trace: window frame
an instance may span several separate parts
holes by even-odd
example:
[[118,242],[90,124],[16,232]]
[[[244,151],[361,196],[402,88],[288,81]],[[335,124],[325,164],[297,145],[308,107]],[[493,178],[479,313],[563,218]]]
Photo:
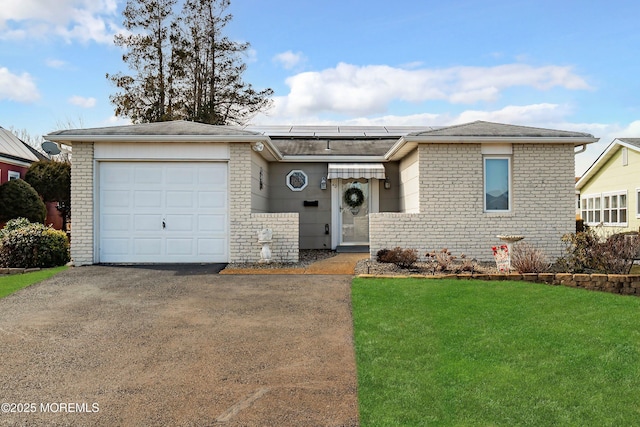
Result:
[[[511,213],[513,208],[512,193],[512,155],[483,155],[483,212],[492,214]],[[508,193],[507,201],[508,205],[507,209],[488,209],[487,204],[487,174],[488,170],[487,165],[487,160],[506,160],[508,172],[507,175],[507,195]]]
[[17,179],[21,179],[21,175],[19,171],[10,170],[8,171],[7,180],[9,181]]
[[[580,200],[581,198],[580,214],[584,224],[589,225],[599,225],[602,221],[602,196],[599,192],[598,194],[589,194],[581,195]],[[593,214],[590,220],[589,215],[591,211]],[[591,206],[589,203],[591,200]]]
[[[610,226],[627,227],[629,218],[628,214],[629,210],[628,205],[628,195],[626,190],[619,190],[610,192],[602,193],[602,200],[601,204],[602,210],[602,221],[604,226]],[[621,214],[624,210],[625,221],[621,221]],[[622,196],[624,196],[624,206],[622,206]],[[615,221],[612,220],[614,212],[615,212]],[[608,208],[606,201],[609,200]]]
[[640,218],[640,188],[636,188],[635,190],[636,194],[636,218]]

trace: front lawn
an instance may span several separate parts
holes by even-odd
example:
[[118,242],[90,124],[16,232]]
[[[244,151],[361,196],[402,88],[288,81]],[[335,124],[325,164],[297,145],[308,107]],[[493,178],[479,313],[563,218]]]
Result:
[[49,278],[68,268],[65,266],[60,266],[62,267],[51,268],[33,272],[22,274],[9,275],[4,277],[0,277],[0,298],[4,297],[23,288]]
[[489,425],[576,426],[637,425],[640,415],[640,298],[525,282],[495,282],[455,280],[393,279],[354,279],[352,292],[358,377],[358,392],[361,426],[468,425],[484,426]]

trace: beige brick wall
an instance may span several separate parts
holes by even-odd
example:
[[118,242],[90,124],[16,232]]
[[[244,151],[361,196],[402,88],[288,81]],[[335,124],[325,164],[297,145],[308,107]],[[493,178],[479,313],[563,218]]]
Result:
[[71,216],[72,220],[71,241],[71,256],[75,266],[89,265],[94,263],[94,251],[93,176],[94,163],[93,158],[94,148],[93,143],[79,143],[73,145],[73,158],[71,174]]
[[373,257],[379,249],[395,246],[417,249],[422,257],[428,251],[447,248],[457,255],[464,253],[469,257],[484,261],[492,261],[491,246],[501,242],[495,236],[499,234],[523,234],[527,242],[545,251],[552,262],[562,254],[563,245],[560,240],[562,234],[575,231],[574,186],[574,157],[572,144],[514,144],[512,159],[512,211],[508,213],[483,213],[483,163],[480,144],[425,144],[419,146],[420,166],[420,213],[379,213],[370,215],[371,244],[370,249]]
[[230,181],[230,262],[256,262],[260,260],[260,253],[262,245],[258,243],[257,232],[265,227],[273,230],[273,241],[270,246],[272,253],[272,260],[279,262],[297,262],[299,258],[299,218],[297,213],[252,213],[252,183],[251,174],[247,172],[252,170],[252,152],[249,144],[237,143],[231,143],[230,148],[229,174]]

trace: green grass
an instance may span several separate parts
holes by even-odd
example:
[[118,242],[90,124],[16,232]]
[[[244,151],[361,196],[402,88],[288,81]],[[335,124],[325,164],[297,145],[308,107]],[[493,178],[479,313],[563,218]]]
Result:
[[360,418],[362,426],[412,426],[416,425],[457,426],[577,426],[638,425],[640,421],[640,298],[522,282],[496,282],[449,280],[392,279],[355,279],[353,283],[353,302]]
[[49,278],[58,273],[67,269],[67,266],[62,266],[28,273],[11,275],[4,277],[0,277],[0,298],[4,297],[21,289]]

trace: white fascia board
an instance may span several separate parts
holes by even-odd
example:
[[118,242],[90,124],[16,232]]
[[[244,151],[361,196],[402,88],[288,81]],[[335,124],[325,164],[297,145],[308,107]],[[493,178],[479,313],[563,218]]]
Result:
[[283,162],[299,162],[331,163],[338,163],[342,162],[355,163],[374,163],[387,162],[388,160],[383,156],[329,156],[331,155],[324,156],[302,155],[292,155],[290,156],[283,156],[281,160]]
[[247,143],[262,142],[269,153],[277,160],[282,160],[282,154],[272,143],[270,137],[263,135],[45,135],[45,139],[53,142],[73,145],[73,143],[85,143],[116,142],[129,143],[133,142],[142,143],[204,143],[208,142],[225,143]]
[[614,154],[618,147],[623,146],[637,150],[637,148],[624,143],[618,139],[614,139],[587,170],[575,185],[575,189],[579,190],[598,172],[602,165],[608,161]]
[[428,137],[422,136],[407,136],[402,138],[408,142],[425,143],[459,143],[463,144],[468,143],[528,143],[551,144],[560,144],[573,143],[575,147],[596,142],[600,139],[599,138],[579,137],[502,137],[498,136],[480,137],[450,136],[432,136]]
[[32,164],[31,161],[24,160],[20,160],[12,158],[4,157],[0,154],[0,162],[13,165],[27,168]]
[[45,135],[45,139],[50,141],[63,143],[86,142],[170,142],[253,142],[266,142],[270,143],[269,137],[262,135],[165,135],[65,135]]

